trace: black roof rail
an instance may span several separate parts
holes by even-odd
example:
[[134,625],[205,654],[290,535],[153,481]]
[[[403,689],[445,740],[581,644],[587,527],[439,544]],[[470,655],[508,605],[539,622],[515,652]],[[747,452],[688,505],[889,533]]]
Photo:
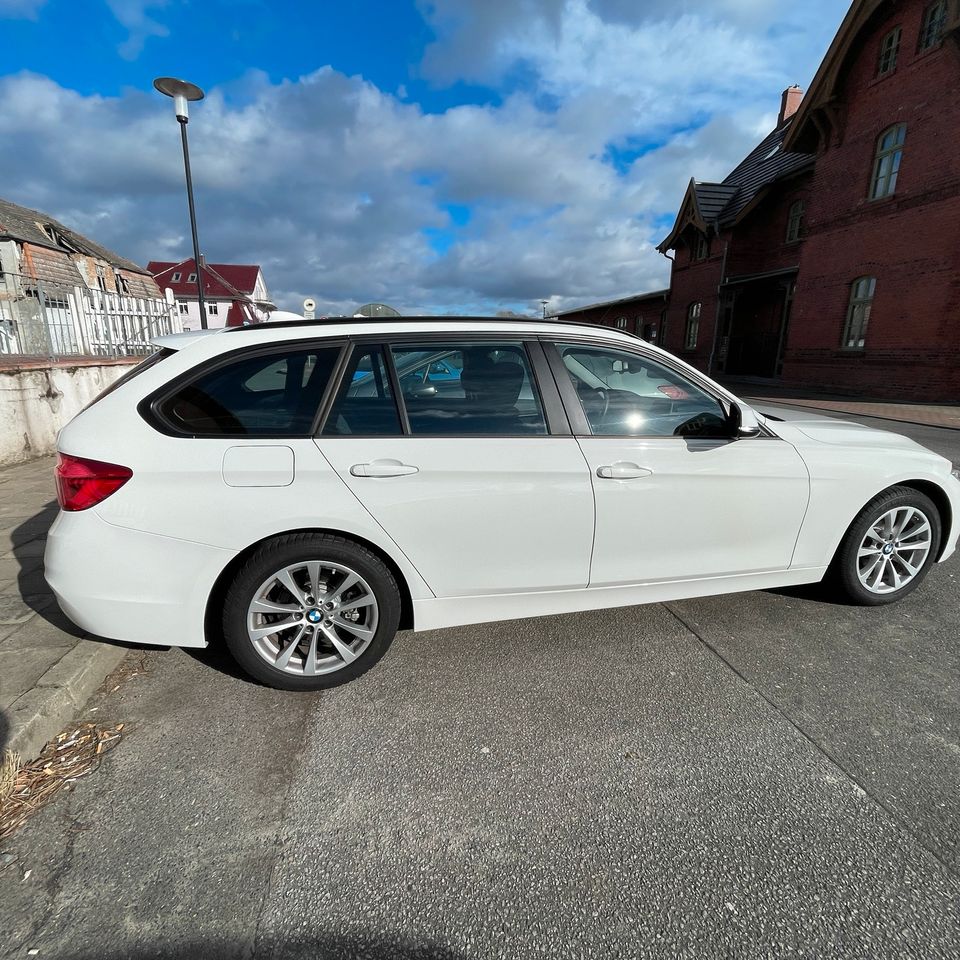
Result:
[[225,332],[232,333],[266,327],[283,329],[305,326],[321,326],[340,323],[362,323],[364,327],[369,325],[414,322],[448,323],[453,322],[479,322],[509,324],[513,323],[528,324],[545,324],[562,326],[597,327],[602,326],[582,321],[566,320],[552,317],[542,318],[498,317],[484,316],[411,316],[363,318],[348,316],[295,320],[288,320],[273,322],[267,321],[255,324],[225,328]]

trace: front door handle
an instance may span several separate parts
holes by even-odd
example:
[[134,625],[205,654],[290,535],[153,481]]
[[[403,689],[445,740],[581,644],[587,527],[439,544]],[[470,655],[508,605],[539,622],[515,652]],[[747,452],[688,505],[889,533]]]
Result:
[[417,473],[418,467],[411,465],[407,465],[395,459],[378,459],[367,463],[362,463],[351,466],[350,471],[351,475],[358,477],[385,478],[405,476]]
[[632,462],[618,461],[610,465],[603,465],[598,467],[596,473],[599,478],[621,480],[637,479],[652,475],[653,471],[647,468],[640,466]]

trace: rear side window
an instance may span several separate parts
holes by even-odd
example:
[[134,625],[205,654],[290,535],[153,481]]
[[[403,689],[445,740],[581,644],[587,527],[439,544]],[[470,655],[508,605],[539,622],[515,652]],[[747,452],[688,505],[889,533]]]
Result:
[[525,348],[522,342],[437,342],[420,345],[394,345],[392,352],[412,435],[495,436],[545,435],[547,427]]
[[340,346],[306,350],[278,350],[267,353],[248,354],[202,374],[161,401],[156,409],[160,417],[177,432],[213,436],[309,436],[312,424],[340,353]]
[[129,370],[97,395],[84,409],[88,409],[100,400],[163,360],[175,353],[172,349],[164,348],[154,353]]

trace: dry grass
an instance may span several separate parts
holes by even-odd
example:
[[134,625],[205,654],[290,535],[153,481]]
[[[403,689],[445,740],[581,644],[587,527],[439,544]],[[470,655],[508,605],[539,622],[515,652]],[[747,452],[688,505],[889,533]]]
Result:
[[99,766],[102,755],[120,742],[124,723],[112,727],[89,723],[81,723],[63,732],[46,744],[38,759],[28,764],[21,764],[19,756],[7,751],[0,769],[0,840],[10,837],[36,812],[49,802],[61,789],[70,787],[75,781],[95,771]]

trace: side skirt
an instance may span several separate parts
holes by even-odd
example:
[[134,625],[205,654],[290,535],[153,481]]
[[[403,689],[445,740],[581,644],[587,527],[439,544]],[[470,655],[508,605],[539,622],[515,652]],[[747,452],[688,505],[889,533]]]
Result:
[[549,592],[505,594],[414,600],[414,630],[421,631],[464,625],[646,604],[697,597],[814,583],[821,581],[828,570],[825,566],[763,573],[633,585],[589,588]]

